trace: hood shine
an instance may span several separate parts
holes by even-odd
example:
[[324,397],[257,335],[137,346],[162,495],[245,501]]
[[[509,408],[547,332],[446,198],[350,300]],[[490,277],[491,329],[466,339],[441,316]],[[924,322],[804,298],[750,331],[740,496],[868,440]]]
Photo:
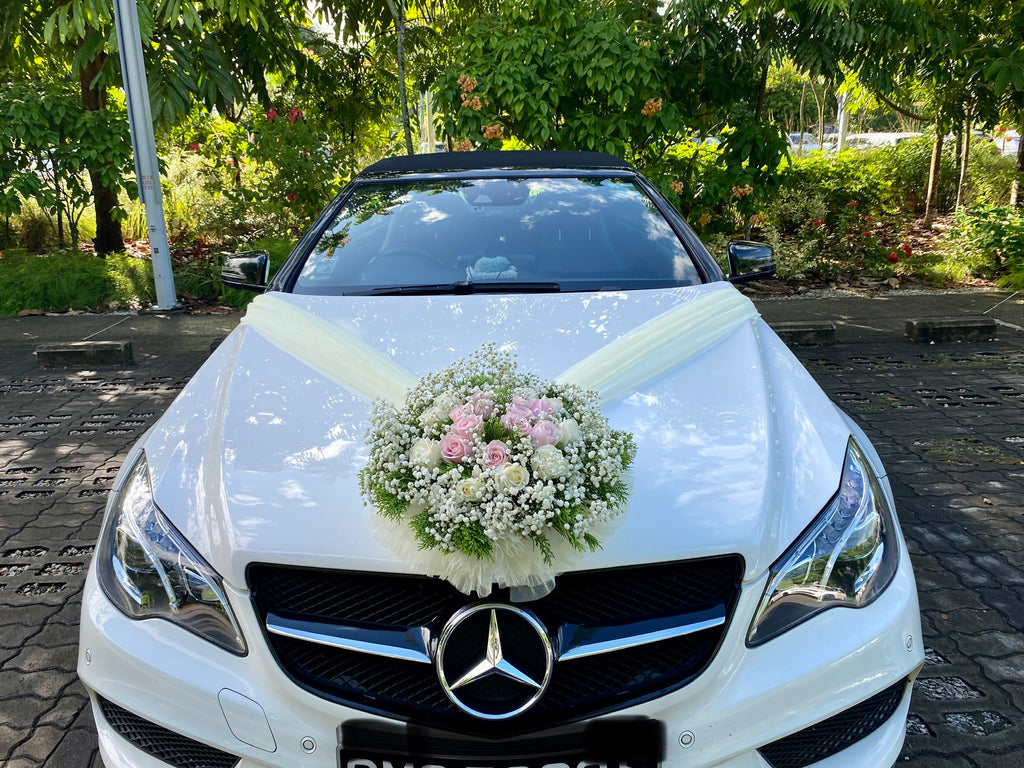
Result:
[[[743,326],[725,340],[604,409],[612,427],[633,432],[638,448],[629,508],[600,551],[582,558],[580,567],[590,569],[735,553],[745,557],[747,580],[761,575],[836,492],[850,427],[772,330],[760,320]],[[372,510],[362,503],[357,479],[369,453],[365,441],[370,404],[243,326],[222,343],[145,439],[157,504],[216,570],[241,589],[249,562],[271,562],[332,568],[397,572],[409,571],[371,533]],[[651,291],[517,295],[350,297],[279,296],[376,347],[418,376],[443,367],[490,342],[515,350],[520,367],[548,380],[649,319],[708,292],[734,288],[718,283],[694,288]]]

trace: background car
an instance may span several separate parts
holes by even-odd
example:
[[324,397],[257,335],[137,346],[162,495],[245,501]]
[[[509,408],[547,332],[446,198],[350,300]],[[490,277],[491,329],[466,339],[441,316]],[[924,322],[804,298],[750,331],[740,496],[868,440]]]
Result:
[[[924,661],[916,589],[884,469],[863,432],[827,398],[731,282],[772,274],[771,250],[754,242],[732,244],[728,279],[689,227],[648,181],[620,159],[589,153],[443,153],[381,161],[359,174],[313,225],[268,285],[265,254],[250,254],[228,265],[226,281],[267,291],[125,460],[111,496],[82,606],[79,674],[90,692],[106,766],[140,766],[536,766],[890,766],[902,745],[912,682]],[[468,490],[452,510],[469,516],[487,504],[519,508],[524,487],[541,498],[564,500],[573,456],[601,499],[629,498],[588,547],[557,549],[572,537],[551,528],[552,550],[540,551],[541,538],[485,532],[489,556],[470,559],[474,589],[454,577],[465,542],[431,553],[432,527],[447,523],[420,497],[389,515],[385,508],[416,482]],[[524,414],[507,424],[488,409],[463,456],[430,455],[439,434],[451,435],[460,418],[445,397],[457,388]],[[443,376],[469,360],[514,354],[533,392]],[[530,467],[520,485],[503,486],[480,435],[499,432]],[[605,447],[584,455],[578,447],[604,418],[610,426]],[[520,554],[543,574],[539,581],[517,576]],[[417,520],[427,520],[408,547],[395,538]],[[603,475],[614,453],[623,472]],[[539,424],[555,432],[542,443]]]

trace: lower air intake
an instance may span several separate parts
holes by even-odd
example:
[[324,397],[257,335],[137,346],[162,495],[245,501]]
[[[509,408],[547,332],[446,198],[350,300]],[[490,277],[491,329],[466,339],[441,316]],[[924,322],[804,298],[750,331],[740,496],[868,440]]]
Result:
[[902,680],[889,688],[865,701],[830,718],[789,736],[762,747],[758,750],[762,757],[774,768],[804,768],[838,753],[871,734],[884,724],[897,710],[907,689],[906,681]]
[[173,732],[149,721],[103,698],[98,699],[103,716],[112,729],[136,748],[176,768],[232,768],[239,762],[239,758]]

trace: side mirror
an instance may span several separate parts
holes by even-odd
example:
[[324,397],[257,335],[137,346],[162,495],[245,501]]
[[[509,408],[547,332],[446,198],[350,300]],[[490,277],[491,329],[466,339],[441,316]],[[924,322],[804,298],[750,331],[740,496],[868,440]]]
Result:
[[240,253],[226,259],[221,274],[224,287],[260,292],[265,290],[269,282],[270,257],[268,251],[249,251]]
[[765,244],[749,241],[736,240],[729,243],[727,249],[730,272],[729,281],[733,283],[738,283],[769,278],[775,275],[776,266],[772,247]]

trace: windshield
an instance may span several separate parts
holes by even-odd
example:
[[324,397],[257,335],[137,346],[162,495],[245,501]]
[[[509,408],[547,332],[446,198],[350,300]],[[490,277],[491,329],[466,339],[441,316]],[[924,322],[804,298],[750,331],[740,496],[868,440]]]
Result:
[[699,274],[681,241],[647,195],[628,178],[541,178],[531,177],[412,181],[384,181],[359,184],[307,256],[293,289],[297,293],[329,295],[427,291],[518,290],[603,290],[699,284]]

